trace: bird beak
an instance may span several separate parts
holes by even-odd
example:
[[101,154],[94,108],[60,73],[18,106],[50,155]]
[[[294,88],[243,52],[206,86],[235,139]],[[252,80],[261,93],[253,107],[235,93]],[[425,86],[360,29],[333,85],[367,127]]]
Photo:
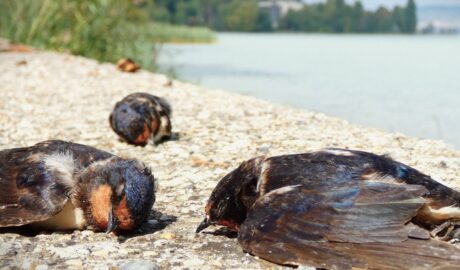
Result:
[[107,234],[117,229],[119,221],[118,220],[114,214],[112,208],[111,212],[109,212],[108,222],[108,226],[106,232]]
[[205,218],[200,224],[197,228],[196,231],[196,233],[198,233],[205,229],[211,225],[213,224],[207,219],[209,218]]

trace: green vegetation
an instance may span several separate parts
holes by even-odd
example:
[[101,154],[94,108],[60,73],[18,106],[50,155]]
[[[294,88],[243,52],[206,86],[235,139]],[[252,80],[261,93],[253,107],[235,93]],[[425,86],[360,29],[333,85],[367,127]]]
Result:
[[184,26],[173,26],[149,22],[148,9],[138,7],[128,0],[87,0],[83,1],[69,0],[0,0],[0,36],[7,38],[13,42],[27,44],[39,48],[63,51],[96,59],[102,61],[115,62],[121,58],[126,57],[131,58],[145,68],[154,69],[154,59],[155,43],[160,42],[208,42],[213,40],[213,35],[211,31],[202,28],[198,29]]
[[328,0],[324,3],[308,5],[297,11],[292,10],[275,22],[268,9],[260,8],[258,0],[0,0],[0,36],[7,38],[13,42],[27,44],[39,48],[63,51],[96,59],[102,61],[116,62],[120,58],[127,57],[131,58],[145,68],[154,70],[155,44],[169,42],[183,43],[212,42],[215,36],[209,28],[219,31],[234,31],[257,32],[280,31],[329,32],[337,33],[352,32],[391,32],[414,33],[416,29],[416,8],[414,0],[408,0],[406,7],[395,7],[392,11],[382,7],[374,12],[365,11],[358,0],[354,5],[347,5],[344,0]]
[[218,31],[258,31],[267,29],[267,20],[269,31],[271,28],[271,24],[267,14],[259,9],[258,0],[146,0],[146,2],[153,6],[150,13],[151,18],[156,21],[161,21],[173,24],[207,26]]
[[209,43],[215,41],[215,34],[209,28],[203,27],[193,27],[182,25],[174,25],[163,23],[159,23],[155,22],[148,25],[149,32],[154,41],[162,43]]
[[259,1],[255,0],[144,0],[154,7],[149,14],[154,20],[162,21],[174,24],[207,26],[218,31],[242,31],[247,32],[260,31],[264,32],[273,31],[293,31],[339,33],[353,32],[372,33],[414,33],[416,29],[416,8],[414,0],[409,0],[405,7],[397,7],[392,10],[382,7],[374,12],[364,10],[360,1],[356,1],[354,5],[349,5],[343,0],[328,0],[324,3],[306,5],[300,10],[292,10],[280,18],[270,17],[269,10],[259,7]]
[[67,51],[73,54],[85,56],[103,61],[114,62],[123,57],[131,57],[146,64],[141,58],[136,56],[141,54],[141,50],[149,49],[141,44],[149,39],[143,31],[136,31],[135,24],[139,19],[137,14],[128,1],[119,1],[114,5],[115,1],[105,0],[74,1],[70,0],[62,0],[58,1],[50,0],[23,0],[19,1],[13,0],[2,0],[0,10],[0,35],[9,39],[13,42],[28,44],[40,48],[61,51]]

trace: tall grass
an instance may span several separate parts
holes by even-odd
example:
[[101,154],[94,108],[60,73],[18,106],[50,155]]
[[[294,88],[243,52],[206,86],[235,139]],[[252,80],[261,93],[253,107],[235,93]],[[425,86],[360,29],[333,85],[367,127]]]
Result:
[[[0,36],[7,38],[13,42],[27,44],[39,48],[63,51],[96,59],[100,61],[116,62],[120,58],[127,57],[131,58],[145,68],[154,69],[154,63],[155,43],[173,41],[182,42],[202,40],[206,42],[211,40],[212,33],[203,34],[206,30],[197,30],[198,35],[194,35],[195,30],[186,30],[179,27],[177,31],[172,27],[165,25],[157,25],[147,22],[147,16],[143,11],[135,6],[128,0],[0,0]],[[177,38],[173,35],[177,34]]]
[[[149,37],[142,31],[136,31],[135,23],[139,23],[142,19],[130,14],[135,14],[135,7],[127,0],[28,0],[1,0],[0,5],[0,34],[14,42],[29,44],[35,47],[69,52],[77,55],[81,55],[103,61],[114,62],[123,57],[131,57],[144,65],[151,66],[144,57],[138,57],[146,52],[139,51],[149,49],[145,46]],[[153,42],[150,49],[153,53]]]
[[153,39],[158,42],[163,43],[209,43],[215,41],[215,34],[209,28],[201,27],[193,27],[177,25],[173,25],[161,23],[148,23],[147,30]]

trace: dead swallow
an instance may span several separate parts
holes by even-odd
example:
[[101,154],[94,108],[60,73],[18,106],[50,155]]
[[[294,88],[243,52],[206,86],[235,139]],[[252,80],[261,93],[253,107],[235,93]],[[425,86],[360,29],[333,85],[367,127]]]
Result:
[[221,180],[213,191],[205,208],[206,217],[195,232],[199,232],[211,225],[221,225],[238,232],[238,240],[244,251],[278,264],[295,265],[310,265],[318,268],[337,269],[363,268],[368,269],[457,269],[460,264],[460,250],[448,243],[432,238],[427,230],[444,222],[460,220],[460,194],[415,169],[387,157],[365,152],[340,149],[326,149],[321,151],[302,154],[278,156],[269,158],[259,157],[244,162]]
[[157,143],[162,141],[171,137],[171,107],[165,99],[145,93],[135,93],[127,96],[116,104],[109,118],[109,121],[112,128],[123,140],[131,144],[144,146],[150,141]]
[[0,151],[0,227],[20,226],[28,224],[36,228],[52,230],[64,230],[89,228],[98,231],[117,231],[121,232],[134,230],[146,220],[155,201],[154,186],[154,178],[150,170],[137,160],[121,158],[95,148],[79,144],[63,141],[53,140],[42,142],[30,147],[9,149]]

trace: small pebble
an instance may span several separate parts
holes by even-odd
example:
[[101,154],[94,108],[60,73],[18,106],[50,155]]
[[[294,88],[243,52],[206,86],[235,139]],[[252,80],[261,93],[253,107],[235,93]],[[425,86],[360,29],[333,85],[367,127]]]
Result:
[[91,254],[94,256],[103,257],[108,256],[109,252],[108,250],[100,250],[96,251],[93,251]]
[[153,251],[146,251],[144,252],[143,253],[143,257],[157,256],[158,254],[157,252]]
[[160,268],[157,264],[144,260],[136,260],[134,261],[130,261],[123,264],[120,267],[121,270],[159,270]]
[[170,240],[174,239],[175,238],[177,237],[173,234],[171,233],[164,233],[159,236],[159,237],[163,239]]
[[49,266],[48,268],[48,265],[44,264],[39,264],[41,265],[37,265],[35,269],[36,270],[48,270]]
[[82,266],[83,264],[83,262],[81,260],[77,259],[73,259],[65,261],[66,264],[72,266]]
[[119,249],[118,252],[119,254],[123,254],[125,255],[130,254],[139,253],[139,250],[137,249],[126,248],[122,249]]
[[24,260],[21,266],[21,269],[26,270],[32,269],[33,265],[33,262],[27,259],[25,260]]

